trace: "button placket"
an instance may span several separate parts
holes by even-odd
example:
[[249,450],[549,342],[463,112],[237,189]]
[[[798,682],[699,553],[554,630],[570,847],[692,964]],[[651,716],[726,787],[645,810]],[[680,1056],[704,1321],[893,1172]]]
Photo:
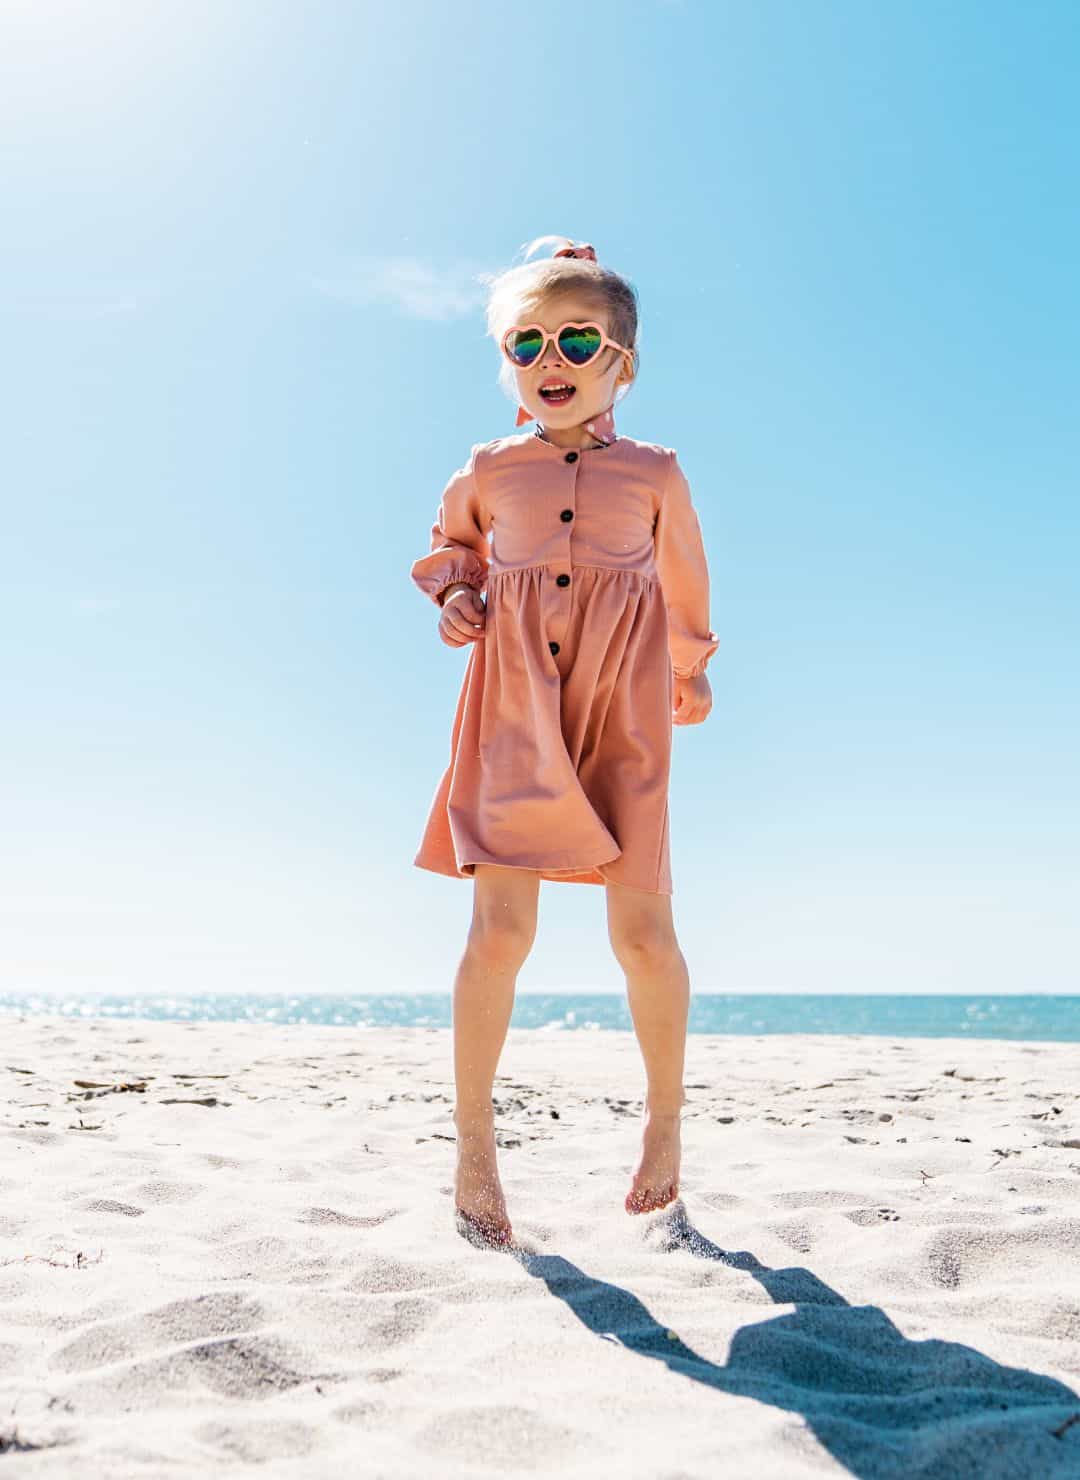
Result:
[[[572,525],[575,518],[575,509],[571,504],[559,510],[559,519],[565,526],[565,563],[571,567],[570,544],[572,536]],[[560,638],[564,638],[569,622],[569,601],[560,601],[554,606],[552,626]],[[572,494],[576,494],[576,477],[580,462],[578,453],[572,450],[565,453],[564,462],[569,468]],[[571,586],[571,575],[564,570],[556,575],[555,584],[562,592]],[[553,638],[548,644],[549,650],[554,658],[561,650],[561,643]]]

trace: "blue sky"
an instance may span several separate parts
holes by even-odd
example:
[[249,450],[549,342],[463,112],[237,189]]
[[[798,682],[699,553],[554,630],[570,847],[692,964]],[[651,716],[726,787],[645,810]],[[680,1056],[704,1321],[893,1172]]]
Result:
[[[550,231],[589,241],[639,289],[642,373],[617,422],[621,433],[677,448],[695,495],[713,575],[713,714],[701,728],[676,730],[671,825],[675,917],[695,990],[1067,991],[1080,985],[1078,472],[1080,191],[1080,8],[1070,3],[879,3],[815,0],[568,6],[308,3],[15,3],[0,18],[0,388],[4,404],[0,906],[4,989],[379,991],[449,988],[465,937],[473,885],[420,871],[411,862],[441,769],[466,655],[437,641],[435,608],[409,582],[445,481],[475,443],[514,431],[476,276],[511,265],[522,243]],[[543,883],[538,937],[519,988],[621,990],[598,887]]]

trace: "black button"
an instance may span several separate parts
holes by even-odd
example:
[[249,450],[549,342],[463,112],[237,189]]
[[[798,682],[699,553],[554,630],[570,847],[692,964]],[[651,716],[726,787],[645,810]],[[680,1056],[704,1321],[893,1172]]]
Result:
[[552,655],[557,655],[560,649],[559,643],[555,641],[551,641],[549,644],[549,648]]
[[563,509],[561,512],[560,517],[563,522],[570,522],[574,517],[574,511],[571,509]]
[[572,451],[565,454],[565,461],[568,463],[573,463],[577,461],[579,453]]
[[559,587],[564,587],[570,585],[570,577],[567,573],[562,573],[557,576],[556,583]]

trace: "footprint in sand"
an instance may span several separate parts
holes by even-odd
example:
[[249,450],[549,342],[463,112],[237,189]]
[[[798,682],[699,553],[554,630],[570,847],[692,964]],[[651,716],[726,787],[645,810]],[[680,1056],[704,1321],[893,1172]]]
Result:
[[900,1214],[891,1208],[881,1207],[879,1208],[860,1208],[844,1212],[844,1216],[854,1223],[860,1226],[868,1226],[883,1222],[900,1221]]

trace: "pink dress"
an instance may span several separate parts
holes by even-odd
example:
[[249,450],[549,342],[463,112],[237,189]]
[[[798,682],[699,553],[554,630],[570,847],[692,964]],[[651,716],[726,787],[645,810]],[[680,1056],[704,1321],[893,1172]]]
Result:
[[612,882],[655,893],[671,894],[668,801],[672,735],[672,676],[701,674],[719,643],[709,624],[709,577],[700,524],[674,450],[622,436],[608,445],[568,451],[528,431],[473,446],[466,464],[447,482],[431,532],[430,551],[411,565],[412,582],[438,605],[446,587],[461,580],[486,593],[486,632],[471,644],[453,723],[449,763],[436,789],[414,865],[452,877],[471,878],[478,862],[538,870],[543,879],[600,884]]

